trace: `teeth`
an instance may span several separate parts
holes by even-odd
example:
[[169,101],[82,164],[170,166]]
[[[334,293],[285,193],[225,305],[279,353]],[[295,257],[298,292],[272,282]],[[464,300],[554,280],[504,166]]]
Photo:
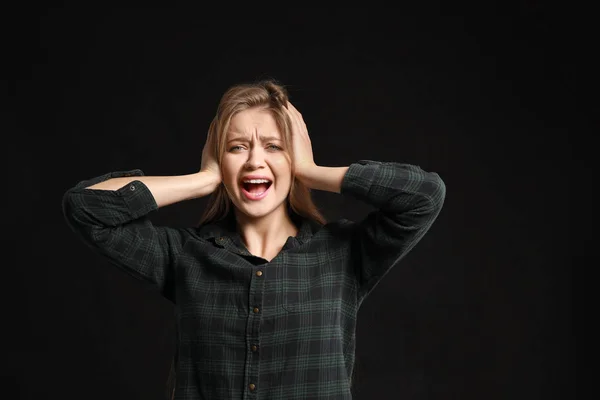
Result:
[[252,179],[250,180],[245,180],[242,182],[247,183],[255,183],[253,184],[260,183],[267,183],[271,181],[264,179]]

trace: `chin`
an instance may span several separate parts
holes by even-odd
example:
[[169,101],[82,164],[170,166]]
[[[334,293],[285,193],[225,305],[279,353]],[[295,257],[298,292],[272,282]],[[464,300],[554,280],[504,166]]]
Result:
[[254,215],[260,215],[258,214],[264,215],[269,214],[277,209],[277,205],[273,204],[252,204],[244,203],[243,208],[247,212]]
[[239,207],[237,207],[240,212],[249,217],[254,218],[259,218],[267,216],[274,212],[278,210],[281,204],[265,203],[254,203],[242,202]]

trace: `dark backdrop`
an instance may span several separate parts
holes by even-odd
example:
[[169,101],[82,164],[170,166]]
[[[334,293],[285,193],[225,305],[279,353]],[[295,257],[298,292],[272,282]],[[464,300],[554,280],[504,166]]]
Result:
[[[6,104],[5,193],[10,239],[5,245],[3,292],[9,329],[3,353],[3,388],[17,392],[18,399],[161,399],[174,346],[173,305],[88,250],[66,227],[61,212],[61,194],[80,180],[115,170],[140,168],[148,175],[186,174],[198,170],[205,133],[222,92],[233,84],[272,76],[288,86],[293,101],[308,124],[317,164],[343,166],[361,159],[408,162],[439,173],[447,185],[446,205],[428,235],[379,285],[358,313],[356,399],[574,399],[575,346],[571,315],[574,242],[571,238],[571,214],[583,219],[587,200],[574,200],[578,189],[585,191],[580,172],[586,165],[575,150],[579,98],[575,97],[575,57],[565,35],[563,23],[534,2],[526,2],[503,15],[492,10],[479,10],[476,18],[434,7],[426,14],[353,10],[280,10],[272,15],[235,13],[230,15],[208,10],[39,8],[4,14],[4,64],[9,100]],[[335,194],[314,193],[327,218],[362,218],[369,210],[363,205]],[[168,207],[151,216],[156,222],[183,226],[197,223],[204,203],[201,199]]]

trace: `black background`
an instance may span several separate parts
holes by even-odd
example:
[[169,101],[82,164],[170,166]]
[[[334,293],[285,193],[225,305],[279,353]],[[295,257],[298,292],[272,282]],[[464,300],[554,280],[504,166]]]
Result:
[[[168,9],[88,9],[71,6],[24,9],[3,15],[4,73],[9,102],[5,102],[5,209],[10,227],[3,290],[9,328],[2,373],[6,390],[16,390],[20,399],[161,399],[174,344],[173,305],[92,253],[69,231],[61,216],[61,194],[78,181],[114,170],[141,169],[148,175],[186,174],[198,170],[205,133],[222,92],[232,84],[264,78],[276,78],[288,87],[292,101],[302,113],[310,132],[316,163],[327,166],[347,165],[361,159],[408,162],[439,173],[447,185],[446,205],[428,235],[378,286],[359,311],[355,394],[357,399],[575,399],[575,337],[571,314],[575,255],[583,255],[583,242],[573,240],[574,220],[586,220],[590,195],[582,176],[589,166],[576,146],[582,135],[574,126],[583,121],[583,100],[574,93],[578,77],[576,43],[569,40],[566,15],[556,15],[533,1],[512,8],[451,11],[438,6],[419,13],[398,9],[374,12],[361,9],[285,9],[258,3],[247,10]],[[364,217],[368,207],[335,194],[315,192],[315,197],[328,219]],[[151,216],[155,222],[183,226],[197,223],[204,203],[202,198],[168,207]]]

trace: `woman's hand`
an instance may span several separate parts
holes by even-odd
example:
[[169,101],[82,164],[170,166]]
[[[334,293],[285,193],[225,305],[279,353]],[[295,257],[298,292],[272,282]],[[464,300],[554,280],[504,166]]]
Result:
[[301,179],[317,166],[314,161],[311,142],[306,125],[300,112],[289,102],[288,102],[286,106],[287,113],[291,121],[292,137],[292,144],[294,155],[294,168],[296,176]]
[[211,133],[212,130],[209,131],[206,142],[202,151],[202,156],[200,172],[207,172],[213,175],[216,185],[220,184],[222,181],[222,176],[220,168],[215,155],[216,151],[216,146],[215,139]]

